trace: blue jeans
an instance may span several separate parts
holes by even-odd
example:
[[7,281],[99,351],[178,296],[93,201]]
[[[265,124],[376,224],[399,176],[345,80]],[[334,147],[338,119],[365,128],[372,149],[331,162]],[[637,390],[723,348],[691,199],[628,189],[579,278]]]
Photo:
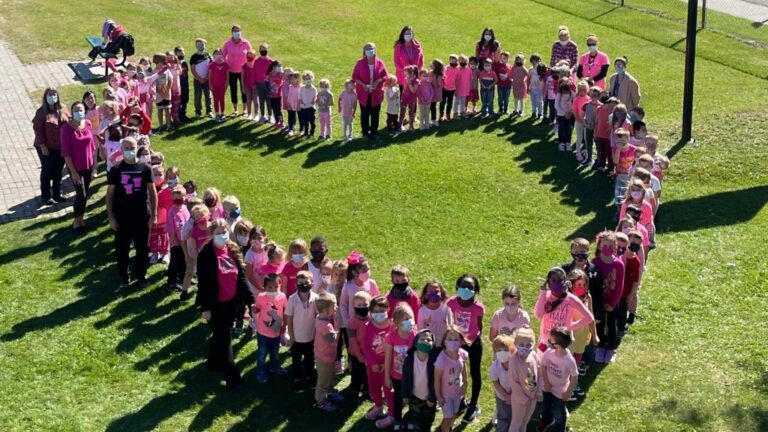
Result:
[[532,114],[537,115],[541,115],[543,110],[542,89],[531,89],[530,94],[530,98],[532,109]]
[[500,85],[497,89],[499,101],[498,99],[499,112],[504,113],[508,113],[508,104],[510,96],[511,87],[500,87]]
[[558,142],[561,143],[570,145],[571,141],[572,133],[575,120],[573,116],[569,119],[568,119],[563,116],[557,116],[558,134]]
[[265,336],[261,334],[257,334],[257,341],[258,345],[257,352],[257,366],[256,370],[258,376],[266,376],[267,369],[266,364],[267,355],[269,356],[270,366],[270,370],[274,371],[279,369],[280,365],[278,357],[280,342],[280,338],[278,337],[273,338]]
[[494,90],[493,86],[488,88],[481,87],[481,97],[482,103],[481,114],[485,114],[492,115],[494,114],[493,108],[494,100]]
[[[546,117],[549,123],[551,123],[555,120],[556,116],[555,101],[554,99],[548,99],[545,101],[544,108],[544,117]],[[548,115],[547,113],[548,110]]]
[[541,404],[541,419],[543,424],[547,425],[554,420],[553,425],[547,429],[547,431],[554,432],[565,432],[566,422],[567,422],[565,402],[561,399],[548,392],[543,392],[543,400]]

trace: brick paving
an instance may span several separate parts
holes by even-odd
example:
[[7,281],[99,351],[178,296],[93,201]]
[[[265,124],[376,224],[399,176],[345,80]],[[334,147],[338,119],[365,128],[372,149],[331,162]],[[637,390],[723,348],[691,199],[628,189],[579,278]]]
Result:
[[[40,102],[31,100],[30,93],[37,89],[60,86],[74,83],[74,73],[65,62],[54,62],[29,65],[22,64],[5,41],[0,40],[0,109],[0,224],[16,220],[32,218],[42,215],[59,215],[71,210],[71,201],[55,206],[40,207],[39,198],[39,185],[40,163],[33,145],[33,133],[31,121]],[[63,186],[65,192],[70,186],[65,179]]]

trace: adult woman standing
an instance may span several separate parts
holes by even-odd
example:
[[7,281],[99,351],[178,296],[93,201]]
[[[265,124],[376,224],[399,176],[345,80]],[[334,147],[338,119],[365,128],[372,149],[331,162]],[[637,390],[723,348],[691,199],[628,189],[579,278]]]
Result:
[[596,86],[605,89],[605,80],[610,64],[610,60],[608,55],[598,50],[598,39],[596,35],[592,34],[586,37],[588,52],[582,55],[579,61],[577,72],[578,79],[587,78],[591,78]]
[[41,161],[41,173],[40,177],[41,189],[41,200],[44,205],[50,205],[67,200],[61,194],[61,183],[64,160],[61,154],[60,134],[59,129],[60,125],[68,120],[68,114],[61,104],[57,90],[53,88],[47,88],[44,92],[41,105],[36,112],[32,120],[34,133],[34,146]]
[[500,42],[495,39],[495,34],[493,28],[489,27],[484,29],[480,39],[476,45],[475,54],[478,60],[478,65],[482,65],[485,58],[490,58],[494,64],[495,63],[499,62],[501,53],[502,51],[500,46]]
[[573,68],[577,65],[578,59],[578,47],[570,38],[569,28],[565,26],[559,26],[558,40],[553,43],[551,54],[550,67],[554,67],[559,60],[568,60],[571,68]]
[[223,372],[228,388],[238,389],[242,383],[240,372],[234,362],[231,340],[231,329],[234,323],[240,302],[251,305],[254,299],[247,286],[242,255],[238,245],[229,240],[230,234],[227,222],[223,219],[217,219],[211,223],[210,230],[214,238],[206,244],[199,253],[197,260],[198,288],[196,305],[200,307],[203,319],[207,321],[212,331],[207,362],[207,366],[210,371]]
[[387,68],[382,60],[376,56],[376,44],[369,42],[363,46],[363,57],[358,60],[353,70],[352,78],[355,82],[356,86],[356,90],[361,108],[361,123],[362,135],[371,138],[376,138],[378,129],[379,115],[381,106],[383,99],[383,82],[387,78],[388,74]]
[[618,98],[626,107],[628,112],[639,106],[641,95],[638,81],[630,74],[626,70],[628,63],[627,57],[623,56],[615,59],[614,64],[616,73],[610,77],[609,83],[610,85],[610,95]]
[[252,51],[252,47],[248,40],[241,36],[241,27],[236,24],[231,27],[232,36],[223,44],[222,51],[224,61],[229,65],[229,84],[231,99],[234,109],[232,116],[235,117],[238,115],[238,87],[240,92],[242,102],[244,106],[246,99],[243,85],[242,68],[246,61],[246,53]]
[[413,36],[413,30],[411,26],[404,26],[401,31],[399,37],[394,46],[394,61],[396,72],[397,80],[401,90],[402,96],[402,89],[405,83],[404,68],[407,66],[414,65],[421,69],[424,63],[423,51],[418,41]]
[[72,118],[61,126],[60,131],[61,154],[66,162],[76,194],[73,206],[74,214],[73,230],[77,234],[82,234],[85,229],[83,218],[87,201],[89,188],[93,171],[95,144],[90,121],[85,120],[85,105],[81,102],[76,102],[71,106]]

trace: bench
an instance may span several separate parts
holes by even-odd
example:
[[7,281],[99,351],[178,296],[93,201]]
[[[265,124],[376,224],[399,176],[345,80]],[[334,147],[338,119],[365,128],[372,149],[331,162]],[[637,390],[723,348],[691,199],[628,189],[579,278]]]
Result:
[[117,54],[113,54],[102,50],[101,49],[105,47],[101,38],[97,36],[90,35],[85,37],[85,38],[89,45],[93,49],[99,49],[98,56],[104,59],[105,69],[105,78],[109,75],[110,63],[109,59],[116,59],[118,58]]

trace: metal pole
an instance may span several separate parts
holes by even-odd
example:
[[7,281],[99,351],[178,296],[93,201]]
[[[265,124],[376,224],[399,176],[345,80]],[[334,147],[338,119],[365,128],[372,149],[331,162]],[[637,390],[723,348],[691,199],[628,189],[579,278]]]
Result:
[[701,27],[702,29],[706,28],[706,13],[707,7],[706,9],[707,0],[702,0],[702,18]]
[[698,0],[688,0],[687,34],[686,39],[684,87],[683,104],[682,129],[682,142],[688,142],[692,140],[693,101],[694,93],[695,52],[696,48],[697,24],[697,15]]

